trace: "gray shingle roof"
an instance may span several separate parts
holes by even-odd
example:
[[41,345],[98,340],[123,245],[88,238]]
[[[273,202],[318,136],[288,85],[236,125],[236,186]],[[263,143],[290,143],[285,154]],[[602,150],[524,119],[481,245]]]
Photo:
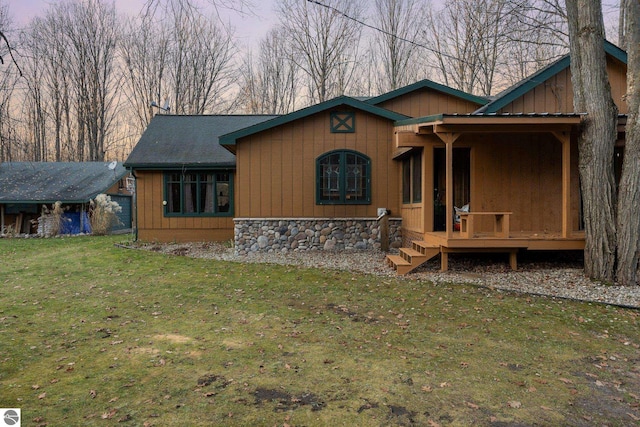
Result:
[[125,162],[125,166],[141,169],[146,168],[165,168],[189,166],[206,167],[235,167],[235,156],[218,144],[218,137],[277,117],[272,115],[156,115],[152,120]]
[[116,168],[112,170],[108,168],[109,162],[9,162],[0,164],[0,203],[52,203],[59,201],[66,203],[85,203],[97,195],[106,191],[119,180],[126,175],[127,171],[121,163],[117,163]]

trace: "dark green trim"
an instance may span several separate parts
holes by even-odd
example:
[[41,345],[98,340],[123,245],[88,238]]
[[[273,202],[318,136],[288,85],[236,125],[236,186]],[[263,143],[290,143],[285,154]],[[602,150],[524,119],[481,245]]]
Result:
[[[234,217],[234,180],[235,170],[228,169],[224,170],[200,169],[185,170],[180,179],[180,212],[168,212],[168,203],[163,206],[163,215],[166,217]],[[213,188],[215,192],[217,182],[215,179],[215,173],[219,173],[224,172],[229,174],[229,208],[228,212],[189,213],[182,213],[184,210],[182,189],[184,185],[183,178],[185,173],[194,174],[214,174]],[[171,172],[175,172],[175,170],[170,171],[164,171],[163,176],[163,203],[168,201],[167,193],[168,187],[168,177]],[[218,207],[216,202],[218,195],[214,193],[214,208]],[[200,195],[200,187],[198,184],[197,189],[197,196],[199,201]]]
[[621,62],[627,65],[628,57],[627,52],[622,49],[609,41],[605,40],[605,53],[609,54]]
[[145,164],[127,163],[125,166],[134,170],[159,170],[163,171],[168,170],[181,170],[185,168],[204,170],[235,170],[236,164],[234,163],[226,163],[222,164],[218,163],[178,163],[168,162],[166,163],[143,163]]
[[[569,53],[555,62],[542,69],[503,92],[498,98],[478,110],[473,114],[489,114],[496,113],[502,108],[529,92],[555,75],[570,67],[570,55]],[[604,47],[605,53],[626,64],[627,62],[627,56],[626,52],[613,44],[605,40]]]
[[442,120],[444,116],[443,114],[438,114],[422,117],[413,118],[404,120],[396,121],[393,126],[401,126],[417,124],[424,123],[428,123]]
[[[353,150],[335,150],[324,153],[316,158],[316,205],[366,205],[371,204],[371,175],[372,171],[371,160],[367,155]],[[351,201],[346,198],[347,189],[346,156],[352,154],[366,161],[366,178],[365,199]],[[328,156],[339,154],[340,157],[339,164],[340,165],[339,186],[339,200],[325,200],[321,198],[322,192],[322,182],[321,161]]]
[[32,201],[18,200],[19,201],[12,200],[0,200],[0,205],[7,204],[53,204],[59,201],[62,205],[73,204],[85,204],[89,203],[89,200],[94,199],[97,195],[102,193],[98,193],[89,199],[85,200],[48,200]]
[[490,99],[474,95],[440,84],[427,79],[425,79],[415,83],[366,100],[368,104],[376,105],[395,98],[420,89],[431,89],[443,93],[480,105],[484,105],[488,103]]
[[238,139],[252,135],[303,118],[341,106],[347,106],[373,114],[387,119],[393,121],[403,120],[408,118],[408,116],[390,111],[358,100],[347,96],[342,96],[337,98],[278,117],[222,136],[219,139],[220,144],[224,146],[231,146],[236,144]]
[[356,116],[355,112],[330,112],[330,129],[331,133],[355,133],[356,129],[355,126],[355,122]]

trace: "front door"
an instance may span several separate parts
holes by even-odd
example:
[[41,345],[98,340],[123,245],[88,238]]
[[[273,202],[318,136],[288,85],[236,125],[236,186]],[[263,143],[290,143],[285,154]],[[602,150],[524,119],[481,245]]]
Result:
[[[434,148],[434,231],[446,231],[446,220],[445,216],[446,208],[445,204],[446,184],[446,157],[445,148]],[[466,204],[470,203],[470,148],[467,147],[453,148],[453,181],[454,189],[453,193],[454,201],[454,206],[461,207]]]

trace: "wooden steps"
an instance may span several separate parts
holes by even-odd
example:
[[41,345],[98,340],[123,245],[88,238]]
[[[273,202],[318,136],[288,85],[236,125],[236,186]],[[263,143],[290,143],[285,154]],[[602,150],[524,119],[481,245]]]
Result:
[[391,267],[395,269],[398,274],[403,275],[409,273],[440,253],[440,247],[428,243],[423,241],[412,241],[412,248],[399,248],[399,255],[387,255],[387,264]]

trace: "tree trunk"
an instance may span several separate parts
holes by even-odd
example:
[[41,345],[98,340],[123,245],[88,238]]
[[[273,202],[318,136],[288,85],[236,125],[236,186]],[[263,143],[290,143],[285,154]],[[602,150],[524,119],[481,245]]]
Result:
[[613,155],[617,132],[617,108],[612,98],[606,67],[606,58],[604,50],[604,30],[601,0],[566,0],[570,39],[571,65],[574,105],[574,110],[579,113],[587,113],[579,139],[579,167],[581,183],[586,240],[585,249],[585,273],[592,278],[613,283],[615,270],[616,238],[615,208],[616,204],[615,179],[613,168]]
[[625,34],[628,57],[627,70],[627,102],[629,111],[627,119],[624,157],[621,180],[619,189],[618,218],[618,255],[617,278],[619,283],[626,285],[638,285],[639,254],[640,248],[640,216],[636,208],[640,205],[640,60],[640,7],[639,1],[627,1],[625,14],[626,18],[626,25]]

